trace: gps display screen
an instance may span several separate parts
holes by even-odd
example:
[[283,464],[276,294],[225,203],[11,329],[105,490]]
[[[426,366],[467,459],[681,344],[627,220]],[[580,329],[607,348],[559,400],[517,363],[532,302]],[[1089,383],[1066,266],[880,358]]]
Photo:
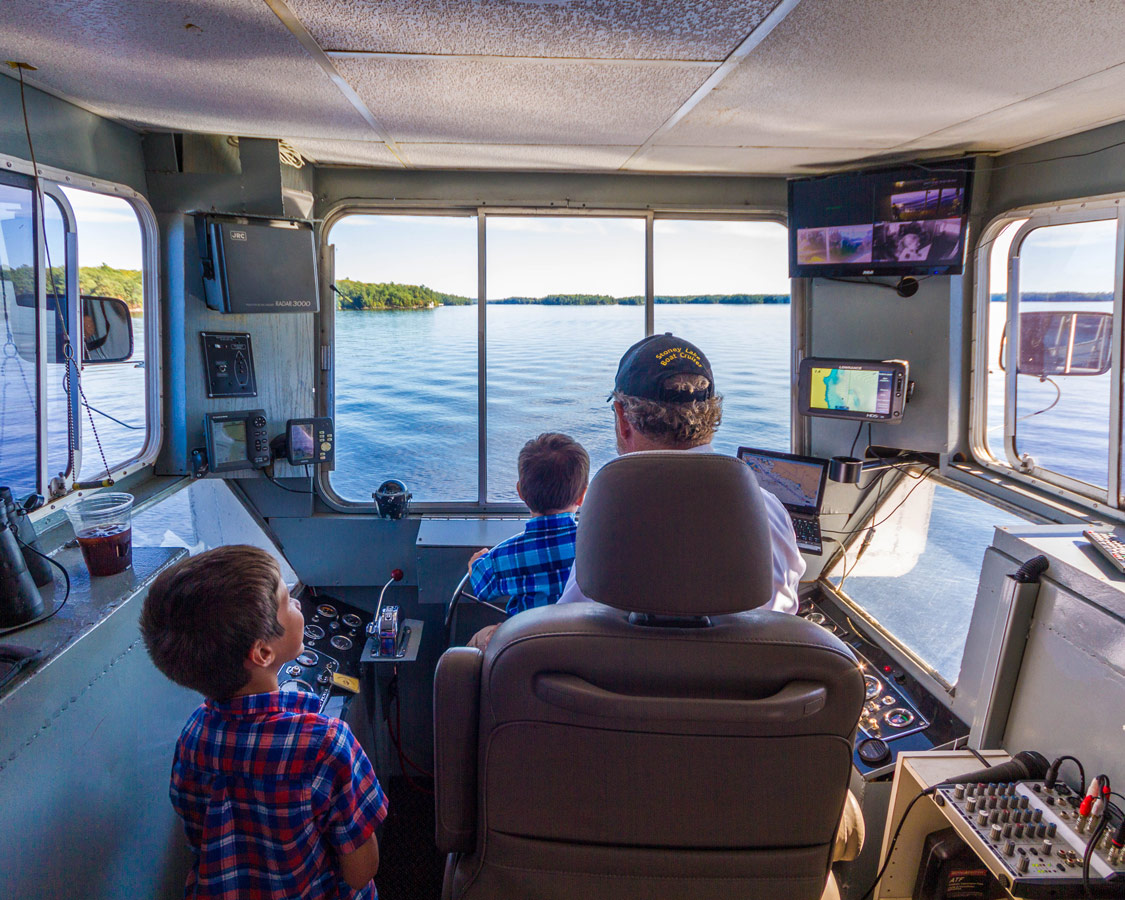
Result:
[[215,457],[212,461],[212,466],[221,466],[228,463],[246,462],[248,458],[246,442],[246,420],[239,420],[212,422],[212,445]]
[[863,414],[873,413],[883,416],[890,415],[893,389],[894,372],[888,371],[812,367],[811,371],[809,405],[810,410],[831,410]]

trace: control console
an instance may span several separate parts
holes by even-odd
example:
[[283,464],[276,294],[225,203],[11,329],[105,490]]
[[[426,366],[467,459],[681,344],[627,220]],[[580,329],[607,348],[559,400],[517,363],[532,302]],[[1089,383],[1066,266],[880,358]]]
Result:
[[[1097,824],[1078,814],[1081,798],[1060,781],[1051,789],[1039,780],[998,784],[961,784],[938,787],[935,799],[957,831],[1009,892],[1017,897],[1040,898],[1083,895],[1083,856]],[[1111,862],[1112,846],[1109,839],[1119,823],[1115,821],[1104,830],[1102,839],[1090,854],[1089,881],[1092,896],[1125,896],[1125,857]]]
[[296,659],[286,662],[278,672],[280,690],[300,690],[316,694],[320,700],[319,710],[323,711],[331,696],[359,692],[360,659],[366,639],[365,626],[371,617],[369,613],[322,594],[316,597],[302,597],[301,604],[305,620],[304,637],[304,650]]
[[928,690],[909,675],[880,647],[860,632],[847,612],[821,599],[815,602],[806,600],[799,606],[798,615],[834,633],[853,649],[864,675],[865,698],[857,733],[853,762],[862,773],[882,772],[893,767],[895,757],[900,750],[926,750],[949,743],[968,734],[969,727],[957,719]]

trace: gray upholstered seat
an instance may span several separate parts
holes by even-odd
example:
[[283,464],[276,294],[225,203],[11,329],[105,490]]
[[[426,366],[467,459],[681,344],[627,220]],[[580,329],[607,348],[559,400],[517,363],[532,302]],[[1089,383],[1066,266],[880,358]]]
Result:
[[440,660],[435,685],[437,843],[449,856],[445,895],[457,898],[742,898],[817,900],[824,889],[851,768],[852,740],[863,699],[863,680],[851,651],[829,632],[794,616],[756,609],[771,598],[769,534],[761,495],[749,468],[731,457],[663,452],[627,455],[606,465],[592,482],[579,526],[576,577],[585,594],[600,601],[534,609],[513,617],[499,628],[486,652],[455,647]]

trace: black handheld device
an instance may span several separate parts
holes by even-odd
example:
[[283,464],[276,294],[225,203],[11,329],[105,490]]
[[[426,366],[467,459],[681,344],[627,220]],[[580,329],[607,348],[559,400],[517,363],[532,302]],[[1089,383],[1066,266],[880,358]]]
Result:
[[333,419],[329,417],[315,417],[311,418],[288,419],[283,444],[281,451],[291,465],[320,464],[332,463],[334,459],[334,428]]
[[808,357],[801,361],[798,378],[798,408],[802,415],[872,421],[884,424],[897,424],[901,422],[906,402],[910,393],[909,364],[906,360],[857,360]]
[[207,454],[210,471],[217,473],[247,469],[262,468],[269,465],[271,461],[267,422],[264,410],[255,409],[243,411],[204,414],[204,426]]

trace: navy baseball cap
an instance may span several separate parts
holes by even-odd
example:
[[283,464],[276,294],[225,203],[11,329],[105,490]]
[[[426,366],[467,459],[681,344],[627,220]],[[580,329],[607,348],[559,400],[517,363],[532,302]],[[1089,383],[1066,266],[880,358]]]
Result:
[[[628,349],[620,361],[615,380],[615,390],[623,394],[660,402],[692,402],[710,399],[715,394],[713,374],[707,357],[694,345],[669,333],[647,337]],[[673,376],[685,374],[700,375],[708,380],[707,388],[696,390],[678,390],[665,387],[665,383]]]

